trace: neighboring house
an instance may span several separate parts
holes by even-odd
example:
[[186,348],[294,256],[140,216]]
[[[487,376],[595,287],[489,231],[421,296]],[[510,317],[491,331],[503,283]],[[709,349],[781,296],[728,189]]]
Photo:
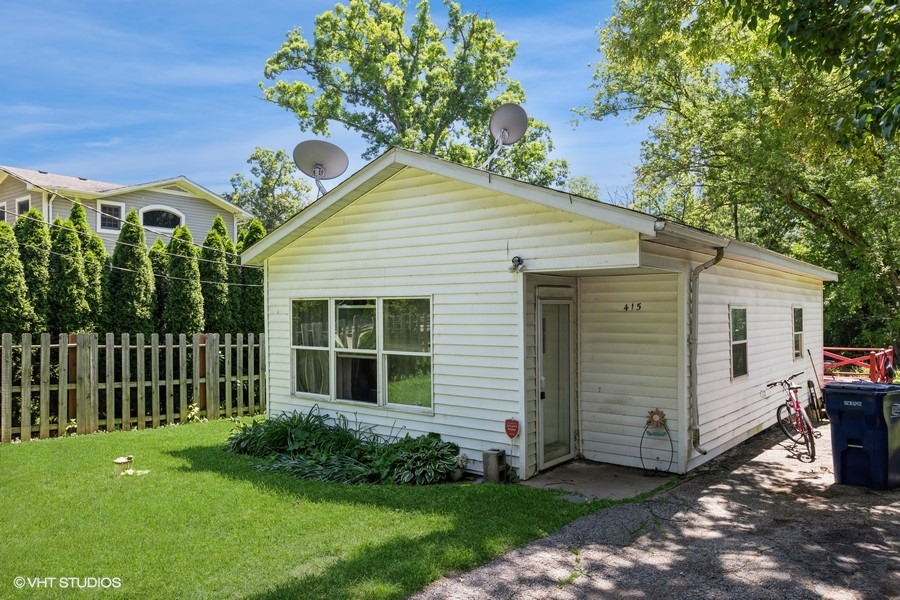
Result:
[[241,221],[253,218],[250,214],[183,176],[135,185],[123,185],[0,165],[0,218],[12,224],[18,216],[33,208],[40,210],[48,223],[57,217],[68,218],[72,207],[71,198],[84,205],[88,222],[103,240],[108,251],[112,253],[121,228],[121,221],[131,209],[137,210],[142,224],[150,230],[146,232],[148,246],[152,245],[159,234],[171,234],[176,225],[188,225],[196,242],[201,242],[208,232],[216,215],[222,216],[232,238],[236,240],[237,226]]
[[[754,246],[627,209],[516,181],[413,152],[392,148],[242,254],[245,264],[265,265],[269,412],[273,414],[319,406],[323,412],[376,426],[380,432],[438,433],[460,445],[478,471],[484,450],[504,448],[523,479],[575,456],[629,466],[687,472],[772,424],[782,391],[765,389],[765,382],[804,370],[814,380],[808,349],[821,376],[823,336],[823,282],[837,280],[832,272]],[[649,413],[664,410],[672,442],[661,429],[644,434]],[[507,418],[520,421],[520,434],[511,444],[504,431]],[[693,337],[691,311],[698,315]]]

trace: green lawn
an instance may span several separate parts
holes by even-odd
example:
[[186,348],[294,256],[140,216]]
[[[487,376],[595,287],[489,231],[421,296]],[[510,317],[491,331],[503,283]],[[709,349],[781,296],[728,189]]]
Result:
[[[548,492],[519,486],[462,484],[421,487],[327,485],[254,470],[254,459],[225,452],[221,447],[231,428],[231,422],[223,421],[155,429],[40,441],[0,446],[0,598],[95,596],[197,598],[402,598],[444,575],[471,568],[551,531],[600,506],[571,504]],[[15,577],[119,577],[122,588],[109,592],[63,589],[18,590],[13,585]],[[133,454],[136,468],[150,471],[141,477],[112,477],[112,458]]]

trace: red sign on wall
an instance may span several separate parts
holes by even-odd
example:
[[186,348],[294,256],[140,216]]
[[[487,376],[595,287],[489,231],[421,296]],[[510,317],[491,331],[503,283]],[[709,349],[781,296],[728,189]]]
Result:
[[517,437],[519,433],[519,421],[515,419],[505,419],[505,429],[506,433],[511,440]]

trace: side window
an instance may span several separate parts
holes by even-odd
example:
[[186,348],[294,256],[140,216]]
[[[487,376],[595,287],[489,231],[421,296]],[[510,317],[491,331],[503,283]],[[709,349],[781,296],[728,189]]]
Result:
[[145,207],[140,211],[142,225],[147,228],[170,231],[179,226],[184,224],[184,215],[175,209],[168,207],[156,205]]
[[7,221],[7,205],[4,201],[3,203],[0,203],[0,221]]
[[119,231],[121,228],[121,224],[124,217],[123,213],[124,207],[124,203],[100,201],[98,203],[99,210],[98,217],[98,231]]
[[744,307],[730,307],[730,333],[731,355],[731,366],[732,378],[740,377],[748,374],[748,353],[747,330],[747,309]]
[[27,198],[21,198],[17,199],[17,215],[23,215],[27,213],[30,209],[30,198],[26,197]]
[[803,357],[803,347],[804,343],[803,336],[804,327],[803,320],[803,307],[794,307],[792,313],[793,311],[793,355],[794,359],[799,359]]
[[328,395],[330,378],[329,359],[329,331],[328,300],[293,300],[292,309],[291,342],[294,366],[294,391],[319,395]]

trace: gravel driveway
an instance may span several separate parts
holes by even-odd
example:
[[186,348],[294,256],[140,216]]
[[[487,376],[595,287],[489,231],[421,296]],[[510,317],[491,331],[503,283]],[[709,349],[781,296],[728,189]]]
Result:
[[829,425],[822,425],[817,443],[819,455],[814,463],[798,460],[799,450],[776,429],[766,431],[690,474],[684,483],[643,502],[616,506],[572,523],[552,535],[506,555],[469,573],[437,582],[413,598],[420,600],[666,598],[727,599],[833,598],[838,599],[900,599],[900,490],[880,491],[834,484]]

